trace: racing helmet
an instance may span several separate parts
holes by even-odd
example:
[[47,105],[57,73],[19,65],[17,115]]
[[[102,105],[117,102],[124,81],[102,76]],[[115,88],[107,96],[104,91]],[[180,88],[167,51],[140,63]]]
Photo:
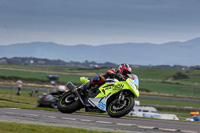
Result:
[[129,65],[124,63],[125,64],[121,64],[119,67],[119,70],[121,74],[127,76],[127,74],[131,74],[132,69],[131,68]]

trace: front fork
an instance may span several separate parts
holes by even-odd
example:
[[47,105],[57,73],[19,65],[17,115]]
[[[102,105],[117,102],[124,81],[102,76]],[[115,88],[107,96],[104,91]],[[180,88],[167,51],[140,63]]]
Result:
[[123,95],[123,91],[121,91],[119,95],[117,103],[121,104],[119,103],[124,100],[125,96]]
[[85,106],[85,104],[83,100],[79,94],[77,90],[76,89],[75,94],[84,106]]

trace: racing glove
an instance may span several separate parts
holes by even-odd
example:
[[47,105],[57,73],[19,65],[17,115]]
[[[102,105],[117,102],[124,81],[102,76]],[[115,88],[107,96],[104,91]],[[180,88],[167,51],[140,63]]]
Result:
[[120,81],[125,81],[125,80],[120,73],[116,73],[115,76],[115,78],[119,80]]

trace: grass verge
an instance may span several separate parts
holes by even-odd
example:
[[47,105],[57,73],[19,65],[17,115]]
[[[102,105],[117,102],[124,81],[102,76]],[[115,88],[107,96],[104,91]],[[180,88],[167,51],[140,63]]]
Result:
[[44,132],[53,133],[113,133],[115,132],[100,131],[90,130],[78,128],[65,127],[49,126],[34,124],[17,123],[13,122],[1,122],[0,120],[0,132],[3,133],[37,133],[41,132],[46,133]]

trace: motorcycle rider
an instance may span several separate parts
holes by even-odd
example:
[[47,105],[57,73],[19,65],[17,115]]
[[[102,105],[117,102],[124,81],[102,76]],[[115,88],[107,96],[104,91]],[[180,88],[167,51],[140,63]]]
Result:
[[[81,89],[84,91],[96,85],[100,85],[99,86],[105,83],[107,78],[111,78],[112,79],[114,78],[120,81],[125,81],[128,77],[127,73],[128,74],[131,74],[132,69],[131,68],[129,65],[124,63],[125,64],[121,64],[118,68],[117,70],[117,68],[113,68],[107,71],[104,75],[100,76],[97,76],[93,78],[94,79],[90,81],[83,86],[82,87]],[[139,85],[138,77],[135,74],[134,77],[134,79],[137,89]]]

